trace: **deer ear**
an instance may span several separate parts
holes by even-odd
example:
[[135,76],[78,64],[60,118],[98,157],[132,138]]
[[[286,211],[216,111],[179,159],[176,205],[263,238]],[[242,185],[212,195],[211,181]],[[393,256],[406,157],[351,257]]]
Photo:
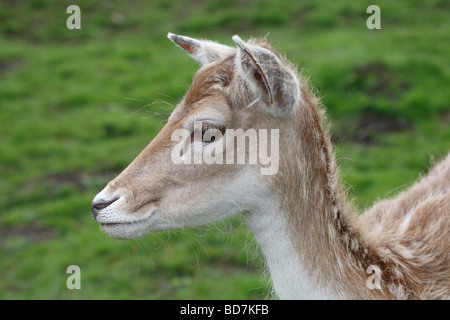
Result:
[[297,75],[291,70],[270,50],[260,45],[245,43],[238,35],[232,37],[238,48],[238,52],[236,56],[236,63],[237,71],[244,80],[249,84],[248,89],[253,91],[253,95],[261,96],[268,107],[278,115],[285,115],[290,113],[301,100],[300,85]]
[[236,49],[211,41],[203,40],[199,40],[184,36],[168,33],[167,37],[174,43],[178,46],[186,51],[201,67],[214,62],[221,60],[227,56],[235,52]]

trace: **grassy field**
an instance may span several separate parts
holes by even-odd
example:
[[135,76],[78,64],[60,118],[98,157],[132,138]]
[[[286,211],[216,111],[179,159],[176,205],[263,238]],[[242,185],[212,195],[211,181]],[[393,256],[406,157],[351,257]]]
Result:
[[[292,61],[299,64],[299,70],[310,76],[323,100],[333,124],[332,131],[344,180],[361,211],[380,198],[394,195],[413,181],[450,150],[450,131],[449,82],[450,78],[449,1],[380,0],[375,3],[381,7],[381,30],[368,30],[366,8],[373,2],[361,1],[174,1],[93,1],[8,0],[0,2],[0,299],[266,299],[268,295],[262,264],[257,247],[239,217],[215,225],[156,234],[135,241],[117,241],[105,236],[91,217],[89,206],[92,198],[142,150],[164,125],[164,119],[188,88],[198,65],[166,38],[168,32],[213,39],[232,46],[231,36],[238,33],[243,39],[265,36]],[[66,7],[76,3],[81,9],[81,30],[68,30]],[[68,290],[66,268],[73,264],[81,267],[81,290]]]

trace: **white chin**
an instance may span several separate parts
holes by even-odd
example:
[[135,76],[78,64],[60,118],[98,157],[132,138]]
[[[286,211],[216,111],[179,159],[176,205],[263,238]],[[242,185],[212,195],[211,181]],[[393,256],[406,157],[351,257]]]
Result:
[[135,239],[144,236],[150,232],[145,224],[138,222],[132,223],[109,223],[101,224],[102,230],[109,236],[116,239],[127,240]]

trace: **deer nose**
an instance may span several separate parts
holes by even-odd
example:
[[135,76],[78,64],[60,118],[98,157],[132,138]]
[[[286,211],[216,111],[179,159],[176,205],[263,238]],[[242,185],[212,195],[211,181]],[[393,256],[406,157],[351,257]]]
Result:
[[119,197],[114,197],[116,198],[106,199],[94,199],[91,204],[91,209],[92,215],[94,219],[95,220],[100,211],[106,208],[119,199]]

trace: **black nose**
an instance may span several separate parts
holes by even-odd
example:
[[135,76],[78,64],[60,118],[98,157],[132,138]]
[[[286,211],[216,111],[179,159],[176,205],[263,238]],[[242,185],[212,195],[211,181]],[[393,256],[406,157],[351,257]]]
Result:
[[93,200],[91,204],[91,209],[92,215],[95,221],[97,216],[102,209],[106,208],[113,203],[119,199],[119,197],[115,197],[107,200],[103,199]]

